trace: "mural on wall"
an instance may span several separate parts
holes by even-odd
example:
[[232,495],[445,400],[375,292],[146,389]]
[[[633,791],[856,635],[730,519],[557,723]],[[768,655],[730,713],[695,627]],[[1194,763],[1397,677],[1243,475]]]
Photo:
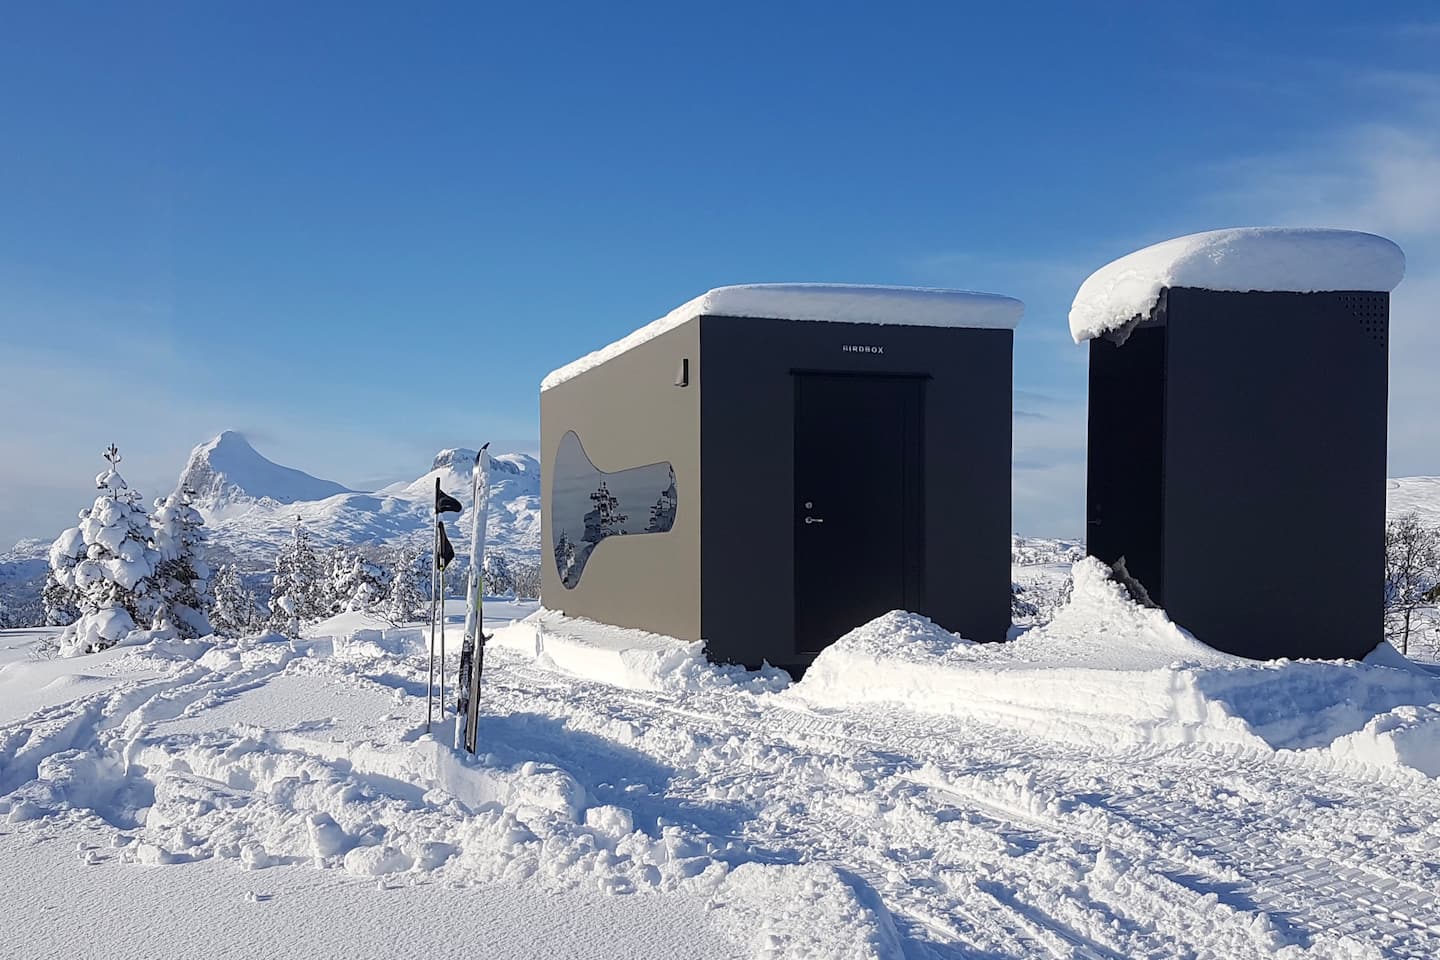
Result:
[[674,468],[666,461],[609,473],[597,469],[589,459],[578,436],[572,430],[563,436],[555,456],[550,510],[554,557],[560,580],[567,589],[577,585],[593,549],[608,536],[668,533],[674,525],[678,503]]

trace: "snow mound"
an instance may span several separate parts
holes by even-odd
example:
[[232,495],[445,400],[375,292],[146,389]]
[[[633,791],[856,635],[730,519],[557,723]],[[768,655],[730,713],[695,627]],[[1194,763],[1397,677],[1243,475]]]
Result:
[[1014,330],[1023,315],[1023,303],[1016,299],[994,294],[949,289],[814,283],[773,283],[724,286],[710,290],[620,340],[552,372],[542,380],[542,392],[556,386],[700,316],[737,317],[823,322],[1000,329]]
[[979,644],[949,633],[918,614],[895,611],[854,630],[821,652],[798,685],[781,695],[821,707],[852,707],[858,703],[895,704],[923,713],[967,716],[1048,737],[1088,745],[1202,743],[1261,753],[1284,751],[1319,762],[1409,769],[1430,776],[1440,775],[1440,680],[1383,647],[1365,663],[1334,661],[1250,661],[1214,650],[1172,623],[1163,611],[1135,604],[1099,561],[1089,558],[1076,564],[1073,596],[1051,622],[1007,643]]
[[176,490],[188,489],[194,492],[196,504],[213,507],[236,502],[269,501],[280,504],[318,500],[352,491],[338,483],[314,477],[302,471],[274,463],[256,451],[242,434],[228,429],[211,440],[194,448],[177,483]]
[[562,672],[631,689],[656,690],[666,687],[688,668],[704,667],[703,641],[688,642],[644,631],[606,625],[543,609],[496,632],[490,643],[523,654]]
[[878,896],[862,881],[848,879],[829,864],[804,864],[784,865],[745,863],[731,872],[714,900],[717,906],[731,910],[728,920],[740,940],[748,933],[752,956],[760,960],[828,960],[842,956],[851,960],[904,960],[905,952],[891,917]]
[[1334,229],[1261,227],[1225,229],[1194,234],[1158,243],[1117,259],[1093,273],[1079,288],[1069,314],[1070,331],[1077,343],[1119,330],[1151,314],[1164,288],[1188,287],[1237,292],[1259,291],[1306,292],[1347,290],[1387,292],[1395,289],[1405,274],[1405,256],[1398,246],[1389,240],[1369,233]]

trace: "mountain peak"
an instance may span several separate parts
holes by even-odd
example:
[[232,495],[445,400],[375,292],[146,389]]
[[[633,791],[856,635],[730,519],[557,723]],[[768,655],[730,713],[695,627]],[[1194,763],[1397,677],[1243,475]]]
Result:
[[226,429],[217,436],[193,449],[177,484],[177,489],[187,488],[194,492],[197,505],[215,507],[231,503],[267,500],[283,504],[321,499],[351,491],[340,484],[312,476],[301,471],[274,463],[259,453],[241,432]]
[[445,448],[436,454],[432,463],[431,470],[447,469],[468,472],[472,470],[477,454],[476,450],[463,448]]

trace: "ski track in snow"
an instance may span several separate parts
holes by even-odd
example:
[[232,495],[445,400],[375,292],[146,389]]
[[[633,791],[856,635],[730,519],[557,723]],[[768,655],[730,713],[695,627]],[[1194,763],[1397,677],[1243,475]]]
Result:
[[249,869],[296,863],[394,882],[519,883],[613,893],[694,895],[752,956],[909,958],[1428,957],[1440,956],[1440,801],[1434,781],[1404,770],[1385,775],[1298,755],[1201,746],[1103,748],[1046,740],[968,718],[927,716],[881,705],[836,710],[808,707],[758,677],[711,670],[678,690],[636,691],[565,675],[501,648],[487,651],[481,736],[492,752],[476,766],[422,735],[427,661],[423,656],[326,657],[324,642],[157,644],[126,652],[124,662],[138,675],[0,727],[0,831],[43,831],[68,823],[110,832],[113,845],[81,856],[155,866],[213,857]]

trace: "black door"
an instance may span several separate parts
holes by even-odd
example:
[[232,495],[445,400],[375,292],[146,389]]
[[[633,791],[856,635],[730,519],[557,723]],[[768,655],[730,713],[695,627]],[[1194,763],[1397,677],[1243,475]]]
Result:
[[921,601],[922,380],[915,378],[807,374],[796,376],[795,461],[795,603],[798,652],[816,652],[851,629],[893,609],[917,609]]

